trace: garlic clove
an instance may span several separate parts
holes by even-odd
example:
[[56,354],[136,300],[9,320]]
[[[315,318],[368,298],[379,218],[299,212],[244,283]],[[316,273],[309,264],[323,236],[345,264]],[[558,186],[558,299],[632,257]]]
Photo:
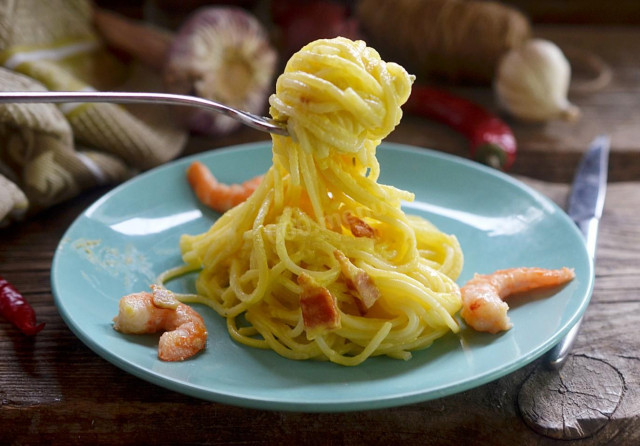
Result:
[[532,39],[520,47],[510,50],[500,61],[497,72],[494,87],[498,102],[504,109],[517,118],[527,121],[541,122],[557,119],[572,121],[577,120],[580,114],[579,108],[571,103],[567,97],[571,75],[571,68],[568,61],[558,46],[548,40],[540,39]]

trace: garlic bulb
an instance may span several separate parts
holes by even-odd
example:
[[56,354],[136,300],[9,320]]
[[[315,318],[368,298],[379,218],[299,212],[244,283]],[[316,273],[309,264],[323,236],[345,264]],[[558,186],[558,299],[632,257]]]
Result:
[[568,101],[567,96],[571,75],[571,68],[568,61],[558,46],[549,41],[541,39],[532,39],[520,47],[510,50],[501,60],[498,67],[495,83],[495,91],[500,105],[517,118],[528,121],[546,121],[556,119],[576,121],[580,113],[579,109]]
[[[272,89],[272,79],[277,65],[277,53],[270,43],[267,30],[254,15],[238,7],[211,6],[202,8],[193,13],[176,34],[167,53],[163,74],[166,88],[170,93],[191,94],[255,114],[263,113],[267,105],[267,99]],[[211,135],[224,135],[240,127],[239,121],[218,113],[200,109],[183,110],[181,117],[191,131]]]

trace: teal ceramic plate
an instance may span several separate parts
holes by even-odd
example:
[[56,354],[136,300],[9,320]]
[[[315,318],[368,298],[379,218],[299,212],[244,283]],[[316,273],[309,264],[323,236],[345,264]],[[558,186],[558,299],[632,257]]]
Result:
[[[66,232],[57,249],[52,268],[52,286],[58,310],[71,330],[100,356],[128,372],[163,387],[206,400],[264,409],[306,411],[339,411],[372,409],[425,401],[473,388],[505,375],[525,365],[547,351],[576,323],[588,304],[593,284],[593,268],[579,231],[562,210],[546,198],[512,178],[478,164],[424,149],[385,143],[378,151],[382,172],[379,182],[415,192],[416,201],[406,205],[406,212],[429,218],[444,231],[458,235],[466,259],[459,283],[463,283],[476,272],[485,273],[516,266],[575,267],[576,279],[558,290],[513,301],[510,316],[515,327],[500,335],[479,334],[464,327],[459,335],[448,335],[406,361],[373,357],[360,366],[350,368],[323,362],[298,362],[282,358],[273,352],[250,348],[232,341],[226,332],[225,321],[209,308],[197,306],[207,325],[210,336],[205,352],[183,363],[165,363],[157,359],[157,335],[129,336],[114,332],[111,321],[116,314],[120,296],[147,289],[159,273],[180,263],[178,241],[181,234],[204,232],[219,215],[202,207],[191,192],[184,175],[187,164],[197,157],[181,159],[141,175],[109,192],[79,216]],[[234,147],[197,155],[222,182],[239,182],[266,171],[272,162],[269,142]],[[193,275],[171,283],[175,291],[193,291]]]

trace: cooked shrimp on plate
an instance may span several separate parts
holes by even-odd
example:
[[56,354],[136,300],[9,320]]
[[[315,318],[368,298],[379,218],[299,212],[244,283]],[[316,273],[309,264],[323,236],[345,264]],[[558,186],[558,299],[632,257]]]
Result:
[[200,202],[206,206],[221,213],[225,212],[246,200],[256,189],[262,180],[262,174],[240,184],[227,184],[219,182],[207,167],[199,161],[195,161],[189,165],[187,172],[187,180]]
[[158,357],[165,361],[181,361],[195,355],[205,347],[207,338],[207,331],[202,317],[190,306],[180,303],[170,291],[152,284],[153,293],[141,292],[128,295],[120,298],[118,315],[114,319],[114,329],[124,334],[144,334],[164,331],[159,340]]
[[507,314],[509,307],[505,300],[511,295],[548,287],[559,286],[573,279],[575,275],[573,269],[563,268],[554,270],[534,267],[521,267],[509,269],[499,270],[487,275],[476,274],[461,288],[462,304],[461,316],[467,324],[476,330],[494,334],[511,328],[512,324]]

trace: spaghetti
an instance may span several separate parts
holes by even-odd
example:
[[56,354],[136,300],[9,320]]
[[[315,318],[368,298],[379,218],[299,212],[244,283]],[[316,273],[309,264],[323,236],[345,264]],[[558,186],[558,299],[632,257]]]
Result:
[[[455,237],[443,233],[423,218],[405,215],[400,204],[413,199],[413,194],[377,182],[381,170],[376,158],[376,148],[401,120],[401,106],[408,98],[413,78],[399,65],[382,61],[376,51],[360,41],[339,38],[314,41],[292,56],[276,85],[276,92],[270,99],[272,117],[287,122],[291,137],[273,136],[273,164],[254,193],[244,202],[222,215],[205,234],[181,236],[180,247],[185,265],[162,279],[189,270],[200,270],[196,283],[197,295],[182,296],[181,301],[205,303],[226,319],[230,337],[248,346],[270,349],[289,359],[322,359],[345,365],[358,365],[371,356],[383,355],[409,360],[412,350],[424,348],[446,333],[460,329],[453,316],[461,307],[460,291],[455,281],[462,268],[463,255]],[[320,325],[312,325],[313,312],[303,311],[310,304],[313,309],[336,308],[329,324],[320,313]]]

